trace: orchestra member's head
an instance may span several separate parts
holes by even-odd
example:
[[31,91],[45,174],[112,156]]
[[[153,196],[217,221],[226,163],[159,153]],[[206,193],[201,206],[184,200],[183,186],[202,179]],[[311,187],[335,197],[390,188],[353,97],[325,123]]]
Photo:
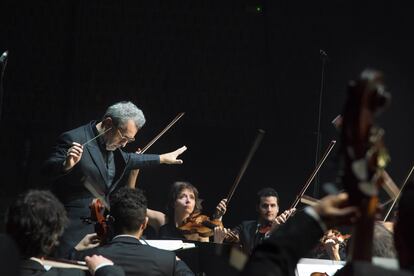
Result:
[[201,213],[202,208],[201,205],[201,199],[199,199],[199,193],[196,187],[188,182],[175,182],[172,187],[169,196],[169,201],[167,207],[167,214],[169,219],[180,218],[184,219],[192,215]]
[[394,243],[393,233],[387,229],[382,221],[380,223],[379,221],[374,224],[374,231],[373,244],[372,255],[377,257],[392,258],[396,258],[396,252],[395,248]]
[[263,223],[267,222],[271,222],[275,221],[279,211],[279,197],[277,192],[272,188],[268,187],[269,188],[264,188],[260,190],[257,194],[257,211],[259,215],[259,221],[263,222]]
[[409,182],[405,187],[399,202],[398,205],[398,210],[396,222],[394,228],[394,234],[395,246],[400,264],[400,267],[404,269],[412,269],[414,265],[414,234],[413,236],[414,228],[412,221],[414,214],[414,182]]
[[58,239],[62,234],[68,220],[65,209],[60,201],[49,191],[31,190],[18,196],[16,200],[10,205],[6,214],[6,230],[16,243],[19,249],[22,258],[36,257],[41,258],[49,255],[58,243]]
[[100,125],[99,126],[101,133],[104,132],[103,138],[107,151],[112,151],[124,146],[128,143],[135,141],[135,136],[140,129],[145,125],[145,118],[143,112],[136,105],[131,102],[120,102],[111,106],[107,109]]
[[110,213],[113,218],[113,224],[114,235],[127,234],[136,236],[140,238],[148,223],[147,210],[147,200],[141,189],[133,189],[126,187],[122,187],[112,194],[110,198],[110,207],[111,205]]

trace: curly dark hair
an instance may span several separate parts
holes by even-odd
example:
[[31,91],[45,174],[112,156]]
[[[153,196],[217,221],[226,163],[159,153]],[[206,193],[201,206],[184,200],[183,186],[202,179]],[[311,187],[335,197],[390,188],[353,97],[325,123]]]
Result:
[[113,229],[116,234],[130,233],[138,231],[145,220],[147,215],[147,200],[142,190],[138,189],[133,189],[126,187],[122,187],[110,196],[110,206],[111,208],[110,213],[114,220],[113,225]]
[[187,189],[193,192],[195,197],[195,206],[193,211],[191,215],[201,213],[202,209],[202,205],[201,204],[203,200],[199,198],[199,193],[196,187],[191,184],[192,183],[181,181],[176,181],[178,182],[174,182],[171,188],[168,199],[167,208],[167,216],[169,220],[173,220],[174,216],[174,209],[175,203],[178,197],[183,190]]
[[279,201],[279,196],[275,189],[274,189],[270,187],[266,187],[258,191],[257,196],[257,204],[259,205],[262,197],[276,197],[277,199],[278,204],[280,204]]
[[18,196],[16,200],[9,207],[6,213],[6,231],[15,241],[19,248],[21,255],[26,258],[33,257],[43,257],[49,255],[58,242],[59,237],[62,235],[64,229],[68,222],[68,219],[63,205],[50,191],[31,190]]

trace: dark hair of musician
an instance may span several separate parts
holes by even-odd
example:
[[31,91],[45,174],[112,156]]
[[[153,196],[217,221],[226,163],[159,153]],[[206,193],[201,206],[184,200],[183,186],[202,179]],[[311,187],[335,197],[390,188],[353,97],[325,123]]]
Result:
[[175,203],[180,194],[183,190],[187,189],[193,192],[195,197],[195,206],[193,211],[192,214],[197,214],[201,213],[202,209],[202,199],[199,198],[199,193],[196,187],[191,184],[192,183],[181,181],[176,181],[178,182],[174,182],[170,191],[169,197],[167,205],[167,215],[169,219],[173,219],[174,217],[174,209]]
[[372,255],[378,257],[391,258],[395,258],[396,256],[396,251],[394,245],[393,233],[392,233],[387,229],[385,227],[381,222],[376,222],[374,226],[374,235],[373,242]]
[[412,262],[414,261],[414,237],[413,232],[414,228],[412,222],[414,215],[414,182],[408,182],[403,191],[398,204],[398,210],[396,222],[394,228],[394,234],[395,246],[398,254],[398,258],[400,262],[400,266],[406,269],[412,266]]
[[58,239],[62,234],[65,227],[68,221],[65,209],[60,201],[49,191],[31,190],[18,196],[17,198],[9,207],[6,214],[6,231],[15,241],[23,258],[34,257],[43,257],[49,255],[54,247],[57,243]]
[[110,198],[111,215],[114,219],[113,226],[115,234],[132,233],[138,231],[145,220],[147,215],[147,200],[141,189],[133,189],[126,187],[122,187],[112,194]]
[[266,187],[258,191],[257,196],[257,204],[259,205],[261,202],[261,198],[264,197],[276,197],[277,199],[278,205],[279,203],[279,197],[278,193],[274,189],[270,187]]

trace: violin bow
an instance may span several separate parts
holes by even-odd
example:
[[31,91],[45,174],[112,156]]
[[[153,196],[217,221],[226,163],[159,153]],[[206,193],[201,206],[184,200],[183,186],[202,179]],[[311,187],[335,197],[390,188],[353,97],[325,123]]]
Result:
[[300,202],[304,204],[306,204],[310,206],[314,206],[320,203],[320,200],[314,198],[307,195],[302,195],[301,199],[300,197]]
[[84,261],[78,261],[65,259],[61,259],[49,257],[47,257],[43,259],[43,264],[46,265],[53,267],[64,268],[74,268],[82,270],[88,270],[88,267]]
[[110,210],[110,206],[108,202],[106,200],[104,195],[105,193],[100,189],[98,185],[96,185],[94,181],[91,180],[91,176],[90,178],[89,176],[85,178],[83,182],[84,187],[96,198],[99,199],[108,211]]
[[260,129],[259,128],[258,133],[252,146],[240,170],[234,182],[226,199],[227,199],[226,205],[228,206],[229,203],[234,193],[250,162],[252,158],[259,146],[264,136],[265,132],[264,130]]
[[390,176],[385,169],[384,171],[383,169],[382,174],[383,179],[382,186],[385,191],[390,197],[393,201],[396,198],[399,192],[399,188],[398,187]]
[[185,113],[186,112],[181,112],[156,136],[138,153],[142,154],[152,146],[158,139],[174,125]]
[[401,187],[398,194],[395,198],[386,215],[384,218],[383,222],[386,222],[390,214],[396,203],[400,197],[401,193],[411,176],[414,170],[414,165],[413,165],[410,170],[406,178]]
[[295,208],[300,201],[306,191],[310,185],[320,169],[323,164],[329,155],[336,143],[335,139],[334,141],[333,139],[328,146],[323,156],[310,176],[306,182],[304,186],[299,194],[296,198],[292,205],[291,205],[290,209]]
[[[141,154],[142,154],[152,146],[157,140],[175,124],[185,113],[181,112],[156,136],[141,150],[136,153]],[[137,170],[132,170],[129,176],[128,182],[127,182],[129,187],[131,188],[135,188],[139,171],[139,169],[135,169]]]

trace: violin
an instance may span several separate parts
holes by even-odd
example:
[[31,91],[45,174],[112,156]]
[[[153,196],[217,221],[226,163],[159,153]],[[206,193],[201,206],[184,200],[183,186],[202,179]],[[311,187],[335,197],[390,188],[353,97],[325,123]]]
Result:
[[347,243],[351,236],[350,234],[342,234],[339,230],[335,229],[329,229],[325,234],[320,240],[320,245],[323,246],[328,240],[332,240],[337,244],[339,245],[339,248],[341,248],[345,247]]
[[[277,216],[275,220],[271,222],[270,222],[260,225],[257,231],[262,234],[268,234],[277,226],[284,222],[292,215],[295,213],[295,209],[287,209],[289,210],[285,210],[281,215]],[[278,220],[283,218],[283,220],[281,221]]]
[[328,254],[330,260],[337,261],[341,261],[341,249],[344,249],[346,247],[351,236],[350,234],[343,234],[336,229],[330,229],[326,231],[322,238],[320,238],[318,245],[314,248],[314,252],[317,258],[326,258]]
[[94,198],[89,207],[91,212],[91,215],[90,220],[95,223],[94,228],[95,226],[95,232],[101,242],[101,244],[106,242],[110,238],[108,238],[110,230],[109,226],[108,221],[104,214],[105,214],[106,209],[104,205],[100,199],[96,198]]
[[272,229],[274,222],[272,223],[263,224],[259,225],[259,226],[257,231],[261,234],[265,234],[269,233]]
[[193,234],[197,234],[202,237],[210,237],[214,235],[214,228],[217,227],[223,227],[222,221],[217,219],[213,219],[211,220],[208,216],[200,214],[196,214],[187,218],[183,225],[178,227],[179,230],[185,235]]

